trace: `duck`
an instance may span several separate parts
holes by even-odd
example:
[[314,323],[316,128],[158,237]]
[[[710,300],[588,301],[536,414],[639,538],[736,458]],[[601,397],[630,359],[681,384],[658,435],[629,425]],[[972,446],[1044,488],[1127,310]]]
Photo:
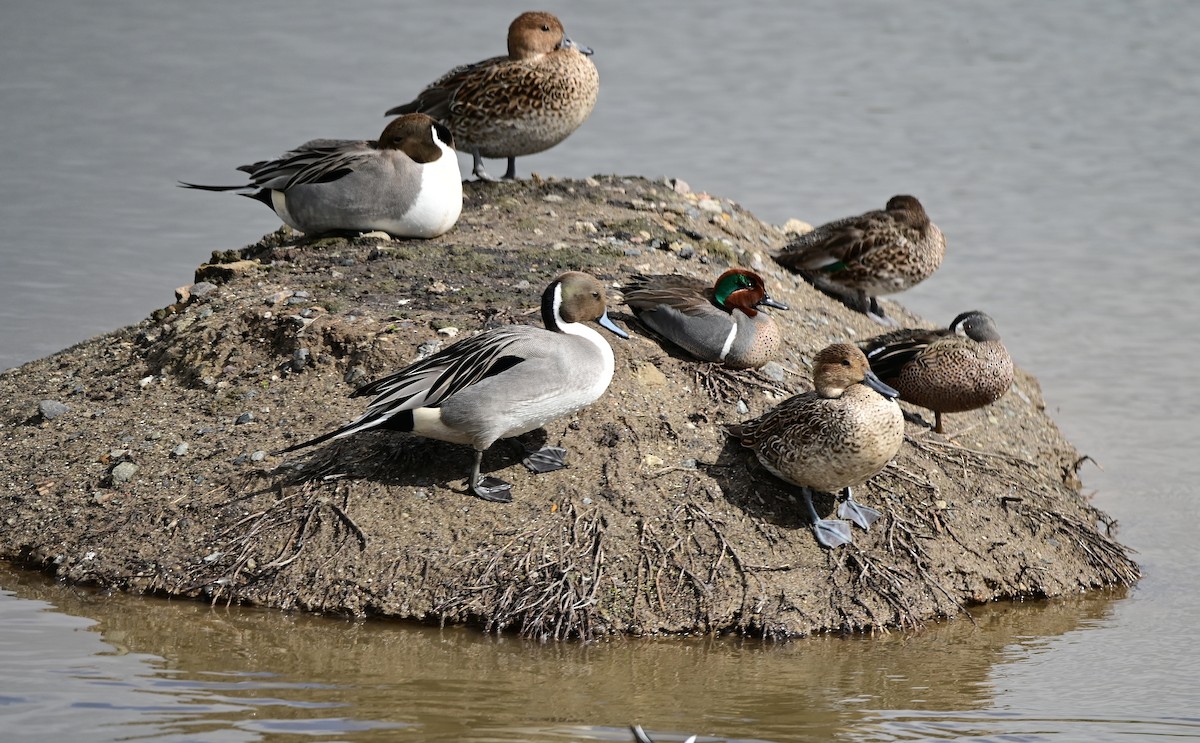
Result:
[[237,186],[215,186],[181,182],[181,187],[211,191],[232,191],[259,201],[272,209],[285,224],[305,234],[316,234],[340,231],[381,231],[398,238],[431,238],[444,234],[454,226],[461,213],[463,201],[462,181],[450,130],[425,114],[407,114],[390,121],[377,140],[315,139],[276,158],[238,167],[249,175],[251,183]]
[[946,244],[944,234],[930,219],[920,201],[915,196],[900,194],[889,199],[883,210],[876,210],[824,224],[793,240],[774,257],[777,262],[802,276],[819,289],[840,299],[853,309],[868,315],[884,324],[892,324],[878,303],[877,297],[904,291],[923,281],[935,272],[944,258]]
[[[474,335],[396,372],[359,387],[350,397],[374,396],[363,414],[341,427],[282,450],[283,454],[375,428],[396,430],[446,442],[474,447],[475,454],[468,490],[488,502],[511,502],[511,484],[495,477],[484,477],[480,473],[483,453],[498,439],[516,437],[580,410],[601,398],[614,374],[614,354],[606,339],[584,322],[593,321],[623,339],[629,335],[608,318],[605,287],[593,276],[580,272],[567,272],[554,279],[543,292],[541,307],[544,328],[521,325],[499,327]],[[531,457],[530,470],[545,473],[565,466],[565,450],[549,446]]]
[[420,112],[429,114],[446,125],[453,132],[459,150],[472,154],[474,176],[480,180],[494,180],[485,170],[481,158],[507,158],[506,180],[516,179],[516,157],[542,152],[560,143],[584,123],[594,108],[599,90],[599,72],[590,58],[593,50],[570,41],[559,18],[547,12],[524,12],[510,23],[507,40],[508,54],[454,68],[421,91],[413,101],[389,109],[386,115]]
[[[640,724],[632,724],[631,729],[636,743],[656,743],[645,731]],[[684,743],[696,743],[698,735],[692,735],[684,740]]]
[[874,337],[860,343],[859,347],[866,354],[872,370],[881,380],[899,392],[900,399],[933,411],[935,415],[934,431],[944,433],[942,414],[968,411],[986,406],[1000,399],[1012,386],[1014,371],[1013,361],[1002,341],[994,320],[983,311],[973,310],[958,314],[947,328],[925,329],[902,329]]
[[854,502],[852,488],[878,473],[897,454],[904,437],[904,418],[896,400],[900,394],[880,380],[870,369],[866,356],[854,344],[840,343],[823,348],[814,359],[814,390],[793,396],[757,418],[727,428],[728,433],[752,451],[768,473],[800,488],[818,543],[830,549],[851,542],[850,523],[840,519],[820,519],[812,502],[813,491],[843,493],[837,514],[866,530],[882,515],[878,510]]
[[718,363],[732,369],[758,369],[776,356],[782,335],[773,317],[757,308],[765,306],[787,311],[788,305],[773,299],[767,294],[763,279],[758,273],[742,268],[731,268],[720,275],[711,286],[701,280],[680,275],[635,275],[623,291],[624,302],[644,326],[700,361]]

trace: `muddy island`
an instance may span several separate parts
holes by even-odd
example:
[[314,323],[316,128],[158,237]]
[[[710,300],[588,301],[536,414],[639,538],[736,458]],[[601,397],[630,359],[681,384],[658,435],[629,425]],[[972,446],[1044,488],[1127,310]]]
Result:
[[[3,486],[0,557],[80,585],[343,615],[470,624],[540,638],[596,638],[611,634],[726,633],[778,638],[821,632],[914,627],[985,601],[1059,596],[1136,582],[1139,569],[1113,535],[1113,522],[1084,499],[1075,473],[1083,459],[1048,418],[1036,380],[1018,368],[1013,389],[988,408],[947,416],[945,436],[914,417],[897,458],[854,495],[885,514],[868,533],[855,529],[853,544],[827,551],[814,540],[798,493],[766,472],[722,430],[810,387],[812,355],[829,343],[866,339],[882,328],[814,289],[770,260],[788,236],[727,200],[693,192],[680,181],[608,176],[585,180],[466,184],[463,216],[454,230],[434,240],[394,240],[374,235],[306,241],[283,230],[240,250],[214,252],[172,303],[141,322],[0,374]],[[538,323],[541,291],[563,270],[587,270],[611,287],[609,315],[632,332],[628,342],[609,336],[617,369],[608,392],[585,411],[487,451],[483,469],[513,483],[513,503],[488,503],[464,490],[471,450],[389,431],[370,431],[283,457],[274,452],[344,423],[362,412],[366,401],[347,397],[356,387],[474,332],[507,323]],[[619,285],[634,273],[681,273],[711,279],[734,264],[763,274],[770,294],[792,308],[775,314],[785,341],[780,358],[757,372],[729,372],[690,361],[650,339],[619,300]],[[535,476],[520,465],[524,452],[545,444],[566,447],[568,468]],[[886,312],[903,326],[941,326],[948,318],[921,319],[888,300]],[[817,510],[832,513],[832,498],[818,496]],[[932,414],[904,404],[905,410],[932,422]]]

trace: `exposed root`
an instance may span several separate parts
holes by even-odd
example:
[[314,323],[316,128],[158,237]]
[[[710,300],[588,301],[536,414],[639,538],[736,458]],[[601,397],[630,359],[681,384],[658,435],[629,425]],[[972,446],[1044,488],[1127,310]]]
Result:
[[764,392],[779,398],[787,397],[794,393],[794,389],[781,382],[770,379],[757,370],[731,370],[719,364],[694,364],[693,369],[695,384],[713,399],[726,404],[735,404],[740,400],[748,399],[757,392]]
[[488,549],[470,554],[455,567],[468,575],[466,585],[451,587],[448,595],[435,608],[445,621],[471,617],[481,621],[489,632],[499,632],[515,626],[522,636],[545,640],[592,639],[598,632],[595,614],[598,593],[605,578],[605,521],[594,508],[582,513],[572,504],[567,504],[560,513],[562,517],[549,524],[519,533],[497,549]]

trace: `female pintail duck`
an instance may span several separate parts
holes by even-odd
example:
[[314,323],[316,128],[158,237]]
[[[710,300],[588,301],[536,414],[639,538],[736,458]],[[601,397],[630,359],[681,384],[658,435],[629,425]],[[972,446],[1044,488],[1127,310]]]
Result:
[[424,111],[448,126],[453,133],[459,150],[472,153],[474,175],[482,180],[494,180],[484,170],[481,158],[507,158],[506,179],[516,179],[515,158],[544,151],[560,143],[586,120],[595,106],[599,88],[599,73],[589,57],[591,50],[571,42],[558,18],[548,12],[526,12],[515,18],[508,30],[508,54],[455,68],[424,89],[415,100],[388,110],[387,115]]
[[764,306],[787,310],[788,306],[768,297],[762,277],[746,269],[734,268],[723,273],[711,287],[694,278],[677,275],[634,276],[624,291],[624,300],[643,325],[700,360],[719,363],[734,369],[758,368],[773,358],[780,344],[780,332],[775,322],[767,313],[758,311],[757,307]]
[[908,195],[896,195],[888,201],[884,210],[878,210],[824,224],[799,237],[784,248],[775,258],[779,263],[800,274],[819,288],[844,300],[853,308],[889,324],[875,297],[903,291],[926,279],[938,268],[944,257],[945,240],[941,231],[930,219],[918,199]]
[[827,492],[844,491],[845,498],[839,506],[838,515],[850,519],[866,530],[881,515],[878,511],[853,502],[851,487],[878,473],[897,452],[903,440],[904,423],[895,390],[882,383],[869,369],[866,357],[852,344],[836,344],[823,349],[814,360],[814,391],[793,396],[758,418],[729,428],[730,434],[752,449],[763,466],[775,476],[801,488],[818,542],[831,548],[851,541],[850,527],[845,521],[820,519],[812,503],[812,490]]
[[[542,315],[545,329],[520,325],[497,328],[472,336],[393,374],[362,386],[351,397],[375,395],[364,414],[342,427],[286,449],[284,453],[377,427],[408,432],[447,442],[472,446],[476,450],[469,488],[477,497],[496,502],[511,502],[510,483],[480,474],[482,455],[497,439],[515,437],[579,410],[597,400],[609,386],[614,370],[614,353],[600,334],[582,323],[592,320],[624,339],[629,336],[608,319],[604,286],[591,275],[570,271],[553,280],[542,296]],[[562,467],[561,450],[549,448],[535,471],[549,471]]]
[[935,412],[935,432],[943,432],[942,413],[962,412],[982,407],[996,401],[1007,392],[1013,381],[1013,364],[992,318],[981,311],[969,311],[958,315],[946,329],[904,329],[878,336],[858,344],[867,355],[872,371],[886,383],[899,391],[901,399]]
[[312,234],[334,231],[383,231],[397,237],[431,238],[445,233],[456,223],[462,208],[462,183],[450,131],[425,114],[408,114],[390,122],[376,141],[318,139],[310,141],[276,159],[238,167],[250,175],[251,183],[240,186],[210,186],[182,183],[184,187],[215,191],[235,191],[268,205],[289,227]]

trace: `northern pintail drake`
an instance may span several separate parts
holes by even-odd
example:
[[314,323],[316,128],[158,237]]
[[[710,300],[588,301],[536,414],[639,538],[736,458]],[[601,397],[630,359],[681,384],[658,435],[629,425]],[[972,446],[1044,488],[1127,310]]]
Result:
[[754,420],[729,427],[729,433],[753,451],[764,468],[783,481],[800,486],[817,540],[829,549],[851,541],[850,525],[845,521],[819,518],[812,503],[812,491],[845,493],[837,512],[866,530],[881,514],[876,510],[854,502],[851,487],[878,473],[897,454],[904,437],[904,423],[897,392],[883,383],[870,371],[867,358],[852,344],[836,344],[823,349],[814,360],[814,391],[795,395]]
[[[599,398],[609,386],[614,370],[614,354],[603,336],[583,323],[593,321],[624,339],[629,336],[607,318],[605,287],[586,273],[568,272],[556,278],[543,293],[541,309],[545,329],[519,324],[492,329],[466,339],[393,374],[359,387],[351,397],[374,396],[364,414],[338,429],[283,450],[281,454],[378,427],[397,430],[452,443],[472,446],[476,450],[469,488],[477,497],[496,502],[511,502],[510,483],[480,474],[482,455],[497,439],[515,437],[582,409]],[[530,469],[549,471],[563,467],[562,450],[550,446]]]
[[555,146],[581,126],[593,110],[599,90],[599,73],[590,59],[591,49],[572,43],[558,18],[546,12],[525,12],[508,26],[508,55],[456,67],[425,88],[413,101],[390,109],[386,115],[423,112],[446,124],[454,134],[458,149],[472,154],[474,175],[482,180],[494,180],[485,172],[481,158],[507,158],[506,179],[516,179],[515,157],[537,153]]
[[776,257],[777,262],[802,275],[820,289],[836,296],[855,309],[888,323],[875,297],[896,293],[910,288],[932,275],[941,264],[945,251],[945,239],[941,231],[930,219],[918,199],[909,195],[896,195],[888,201],[884,210],[871,211],[822,225],[792,241]]
[[1011,388],[1014,372],[1012,360],[991,317],[975,309],[958,315],[946,329],[900,329],[866,340],[858,345],[866,354],[872,369],[881,380],[899,391],[900,399],[931,410],[935,413],[935,431],[943,433],[942,414],[976,409],[995,402]]
[[248,173],[252,183],[239,186],[210,186],[182,183],[184,187],[215,191],[234,191],[268,205],[289,226],[304,233],[315,234],[334,231],[383,231],[397,237],[431,238],[447,232],[457,222],[463,203],[461,177],[449,129],[425,114],[408,114],[390,121],[377,141],[318,139],[306,143],[278,158],[242,166],[237,169]]
[[780,331],[773,319],[757,308],[766,306],[786,310],[788,306],[773,299],[767,294],[761,275],[745,269],[735,268],[722,273],[711,287],[695,278],[677,275],[639,275],[632,278],[624,292],[624,301],[643,325],[699,360],[723,364],[732,369],[758,368],[774,358],[780,344]]

